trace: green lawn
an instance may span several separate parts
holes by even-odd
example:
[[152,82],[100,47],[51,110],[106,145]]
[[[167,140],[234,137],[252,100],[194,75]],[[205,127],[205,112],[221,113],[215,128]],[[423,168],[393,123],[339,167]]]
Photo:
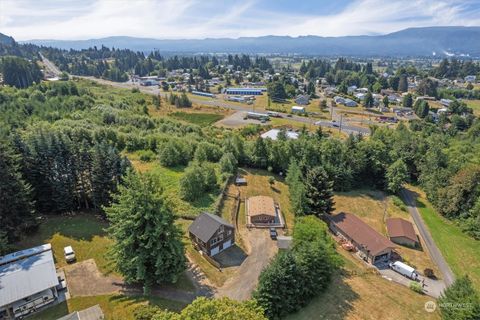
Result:
[[208,126],[224,118],[224,116],[220,114],[206,113],[196,113],[178,112],[174,112],[169,114],[169,116],[173,117],[173,118],[191,123],[196,124],[203,127]]
[[[101,218],[90,213],[78,213],[73,216],[48,216],[41,223],[37,232],[31,234],[27,237],[17,244],[18,249],[23,249],[48,243],[52,243],[53,252],[56,265],[59,268],[67,265],[63,256],[63,247],[70,245],[74,248],[76,256],[78,262],[93,258],[101,272],[106,275],[112,273],[118,275],[115,270],[115,263],[109,257],[109,249],[113,242],[106,234],[105,230],[108,226],[107,222]],[[177,283],[173,286],[178,289],[189,291],[194,290],[194,286],[184,272],[180,277]]]
[[28,248],[46,243],[51,243],[53,248],[54,256],[57,267],[62,267],[66,265],[63,255],[63,248],[69,245],[73,246],[78,261],[86,260],[91,258],[95,259],[97,265],[102,273],[107,274],[114,271],[114,264],[108,258],[108,249],[113,242],[106,235],[105,230],[108,226],[106,221],[92,213],[78,213],[73,216],[47,216],[41,223],[38,230],[22,240],[18,245],[20,249]]
[[173,311],[179,311],[185,307],[185,303],[181,302],[168,300],[151,296],[147,297],[139,296],[111,295],[101,295],[103,296],[81,297],[74,297],[68,300],[68,301],[47,309],[28,318],[34,320],[54,320],[69,313],[82,310],[90,307],[99,304],[107,320],[111,319],[134,320],[133,311],[141,305],[148,304],[157,305],[163,309],[167,309]]
[[428,202],[424,199],[417,198],[417,204],[423,219],[427,225],[433,238],[447,262],[456,276],[460,276],[466,274],[470,276],[477,289],[480,289],[480,241],[477,241],[463,233],[459,227],[437,214]]
[[186,201],[180,198],[179,194],[180,184],[180,180],[184,173],[185,167],[181,166],[173,168],[168,168],[164,167],[156,160],[149,162],[143,162],[139,160],[139,156],[135,153],[128,153],[127,156],[136,170],[143,172],[148,172],[156,176],[164,188],[164,194],[170,203],[173,210],[178,216],[196,216],[204,211],[211,212],[214,210],[215,202],[219,194],[219,189],[205,194],[198,199],[192,202]]
[[480,116],[480,100],[464,100],[465,103],[466,101],[467,106],[473,109],[475,115]]

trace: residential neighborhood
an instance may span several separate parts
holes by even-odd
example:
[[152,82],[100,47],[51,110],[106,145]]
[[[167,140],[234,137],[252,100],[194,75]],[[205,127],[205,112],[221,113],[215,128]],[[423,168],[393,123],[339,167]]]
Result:
[[267,1],[72,1],[2,0],[0,9],[0,320],[281,320],[480,320],[480,47],[479,4],[475,1]]

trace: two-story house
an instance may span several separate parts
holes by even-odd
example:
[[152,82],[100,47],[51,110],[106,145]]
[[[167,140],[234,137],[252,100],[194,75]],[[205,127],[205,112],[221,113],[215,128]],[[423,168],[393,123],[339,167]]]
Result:
[[220,217],[209,213],[201,213],[189,227],[189,235],[192,242],[197,249],[202,251],[209,256],[213,256],[233,245],[235,241],[235,233],[234,226],[230,224]]

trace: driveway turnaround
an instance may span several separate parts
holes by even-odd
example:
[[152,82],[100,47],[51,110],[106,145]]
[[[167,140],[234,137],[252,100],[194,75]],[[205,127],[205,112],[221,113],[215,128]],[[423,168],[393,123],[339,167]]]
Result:
[[245,231],[245,240],[249,241],[250,247],[250,255],[245,259],[232,278],[228,279],[224,285],[217,290],[216,297],[228,297],[237,300],[246,300],[250,298],[253,291],[257,285],[259,276],[264,267],[266,267],[277,251],[277,247],[276,242],[270,239],[268,229],[252,229],[249,231]]
[[423,239],[432,259],[439,269],[443,276],[443,279],[447,287],[454,283],[455,277],[453,273],[435,243],[419,212],[416,206],[416,202],[415,195],[412,191],[405,189],[401,190],[401,194],[407,205],[409,211]]

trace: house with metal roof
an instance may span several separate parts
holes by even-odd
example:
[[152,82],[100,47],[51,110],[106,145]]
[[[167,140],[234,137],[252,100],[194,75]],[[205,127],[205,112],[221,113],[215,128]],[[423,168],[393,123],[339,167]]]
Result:
[[232,246],[235,242],[235,227],[220,217],[206,212],[198,216],[190,226],[189,229],[189,236],[196,249],[201,251],[209,256],[213,256]]
[[40,246],[16,252],[0,257],[0,319],[15,319],[23,317],[50,303],[54,302],[58,296],[57,287],[59,283],[53,257],[51,245],[46,243],[45,245]]

